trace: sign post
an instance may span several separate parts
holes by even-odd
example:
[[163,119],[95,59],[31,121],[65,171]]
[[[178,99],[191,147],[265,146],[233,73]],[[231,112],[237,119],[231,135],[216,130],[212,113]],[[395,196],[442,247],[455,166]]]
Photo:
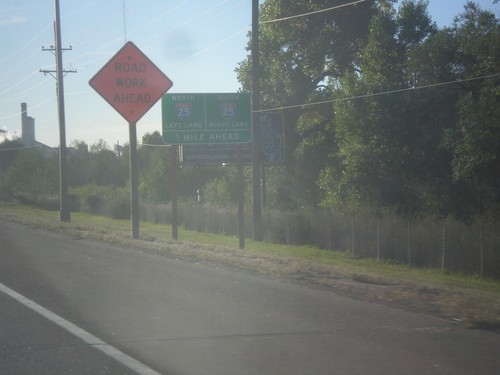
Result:
[[172,87],[173,83],[149,58],[144,55],[134,43],[128,41],[91,79],[89,83],[114,109],[128,121],[129,125],[130,151],[130,158],[129,162],[130,170],[131,228],[132,239],[139,238],[138,189],[137,166],[137,144],[136,125],[138,120]]
[[136,123],[129,123],[129,141],[130,145],[129,160],[130,182],[130,194],[131,216],[131,232],[132,238],[136,239],[139,238],[139,219],[138,196],[138,178],[137,155],[137,140]]

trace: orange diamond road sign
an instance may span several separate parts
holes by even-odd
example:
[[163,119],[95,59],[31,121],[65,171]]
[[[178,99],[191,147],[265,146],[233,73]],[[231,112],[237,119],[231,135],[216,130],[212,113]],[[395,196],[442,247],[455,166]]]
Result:
[[170,79],[143,54],[135,44],[131,42],[127,42],[89,81],[90,86],[94,89],[116,110],[130,123],[136,123],[162,96],[166,92],[172,87],[173,83]]

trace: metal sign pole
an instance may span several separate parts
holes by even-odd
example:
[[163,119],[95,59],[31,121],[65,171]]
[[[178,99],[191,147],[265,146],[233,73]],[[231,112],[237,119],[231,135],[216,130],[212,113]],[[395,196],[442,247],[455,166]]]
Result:
[[139,221],[138,188],[138,178],[137,155],[137,144],[136,123],[129,123],[129,140],[130,144],[129,161],[130,177],[130,181],[131,225],[131,234],[133,239],[139,239]]
[[171,188],[172,210],[172,236],[173,240],[178,241],[178,211],[177,188],[177,153],[178,145],[170,145],[171,151]]

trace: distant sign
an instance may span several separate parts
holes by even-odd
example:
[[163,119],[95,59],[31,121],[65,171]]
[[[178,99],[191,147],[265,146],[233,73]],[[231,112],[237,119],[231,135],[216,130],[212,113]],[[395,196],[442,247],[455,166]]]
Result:
[[261,148],[263,161],[270,164],[275,164],[284,163],[285,156],[284,131],[283,113],[265,113],[260,116],[261,140]]
[[251,110],[250,95],[242,93],[213,93],[209,94],[165,94],[162,99],[162,119],[163,139],[166,144],[226,144],[247,143],[251,141]]
[[[238,161],[238,155],[240,154],[243,163],[252,163],[252,143],[247,143],[240,146],[236,144],[192,144],[182,146],[180,156],[181,161],[185,163],[198,165],[209,164],[223,164],[221,163],[233,164]],[[280,113],[265,113],[260,116],[261,140],[262,159],[265,164],[279,164],[284,162],[284,132],[283,115]],[[240,151],[237,147],[241,147]]]
[[141,52],[133,42],[127,42],[104,66],[89,82],[90,86],[96,90],[102,97],[130,123],[136,123],[162,96],[166,92],[172,87],[173,82]]
[[[240,155],[242,162],[249,165],[252,161],[252,143],[245,143],[243,144],[190,144],[182,145],[180,149],[180,154],[179,158],[182,163],[197,165],[219,165],[224,163],[227,164],[236,164],[238,160],[238,155]],[[241,147],[240,151],[238,151],[238,147]]]

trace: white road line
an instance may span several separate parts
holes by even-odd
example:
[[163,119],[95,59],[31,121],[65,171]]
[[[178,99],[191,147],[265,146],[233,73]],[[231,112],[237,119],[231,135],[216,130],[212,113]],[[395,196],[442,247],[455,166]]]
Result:
[[136,373],[142,375],[161,375],[160,373],[152,369],[146,365],[138,361],[81,328],[50,311],[4,285],[5,284],[0,283],[0,291],[4,293],[17,301],[51,321],[91,346],[107,355]]

